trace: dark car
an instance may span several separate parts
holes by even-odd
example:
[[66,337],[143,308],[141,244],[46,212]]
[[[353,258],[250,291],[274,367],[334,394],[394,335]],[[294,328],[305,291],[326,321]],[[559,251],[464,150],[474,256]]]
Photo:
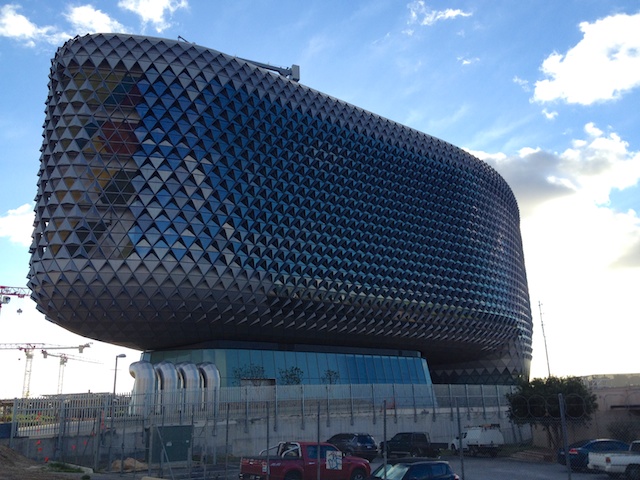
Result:
[[[629,446],[626,442],[613,439],[590,439],[573,443],[569,445],[569,457],[572,470],[581,471],[586,471],[589,459],[589,452],[603,452],[628,450]],[[566,458],[564,448],[560,448],[557,455],[557,461],[559,464],[566,465]]]
[[375,440],[371,435],[363,433],[341,433],[333,436],[326,441],[334,445],[346,455],[357,456],[372,461],[377,455],[378,446]]
[[402,463],[408,464],[420,462],[431,461],[436,461],[432,458],[424,457],[396,457],[396,458],[388,458],[386,462],[381,463],[378,467],[372,470],[369,480],[377,480],[385,478],[384,472],[386,468],[387,473],[395,464]]
[[[386,480],[428,480],[433,479],[448,480],[459,480],[459,476],[453,472],[448,462],[439,460],[427,459],[405,458],[387,462],[386,467]],[[380,480],[385,478],[385,466],[383,463],[370,475],[369,480]]]
[[403,432],[397,434],[388,441],[380,442],[380,451],[383,455],[386,449],[387,457],[396,456],[403,456],[439,458],[440,454],[440,450],[432,446],[428,434],[419,432]]

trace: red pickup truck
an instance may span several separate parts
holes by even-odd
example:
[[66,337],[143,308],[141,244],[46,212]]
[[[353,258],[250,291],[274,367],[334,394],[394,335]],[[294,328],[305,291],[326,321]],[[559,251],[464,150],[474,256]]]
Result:
[[[345,455],[333,445],[327,443],[305,442],[280,442],[279,444],[263,452],[257,457],[245,457],[241,458],[239,480],[315,480],[319,478],[323,480],[365,480],[370,474],[370,464],[366,459]],[[321,464],[318,468],[318,459]]]

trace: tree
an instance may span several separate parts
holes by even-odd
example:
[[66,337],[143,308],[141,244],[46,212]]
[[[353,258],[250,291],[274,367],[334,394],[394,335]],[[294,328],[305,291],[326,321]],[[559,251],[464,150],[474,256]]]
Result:
[[322,383],[328,384],[332,385],[337,383],[339,379],[339,373],[336,371],[332,369],[326,369],[321,379]]
[[579,377],[555,377],[551,376],[544,379],[534,379],[530,381],[522,381],[517,387],[515,392],[506,395],[509,406],[509,418],[516,424],[528,424],[542,427],[547,434],[548,446],[555,450],[560,447],[562,438],[561,409],[559,394],[562,394],[565,408],[565,417],[568,424],[579,425],[586,425],[591,421],[591,417],[598,407],[595,396]]
[[280,380],[281,385],[297,385],[301,384],[304,374],[302,370],[298,367],[294,366],[289,368],[279,370]]

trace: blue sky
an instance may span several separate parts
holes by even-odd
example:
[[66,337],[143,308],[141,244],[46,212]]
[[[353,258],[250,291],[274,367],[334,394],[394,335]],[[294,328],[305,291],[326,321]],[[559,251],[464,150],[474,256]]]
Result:
[[[638,187],[640,168],[640,5],[634,0],[604,2],[600,0],[438,1],[379,0],[357,1],[142,0],[54,2],[37,0],[0,3],[0,203],[0,285],[25,286],[28,269],[30,236],[50,60],[64,41],[78,34],[114,31],[186,40],[233,55],[279,66],[300,65],[304,85],[462,147],[493,165],[510,184],[519,202],[535,332],[532,376],[545,376],[548,371],[541,325],[543,320],[551,373],[561,376],[637,372],[637,293],[640,268],[640,198]],[[29,342],[76,345],[87,341],[46,322],[28,299],[15,299],[0,313],[0,343]],[[82,355],[104,362],[100,365],[70,360],[65,369],[63,392],[108,391],[112,389],[114,357],[123,351],[130,362],[138,359],[138,352],[96,342]],[[25,356],[18,351],[0,351],[3,367],[0,398],[21,394]],[[59,369],[56,360],[34,358],[31,394],[56,393]],[[122,359],[117,389],[127,390],[132,384]]]

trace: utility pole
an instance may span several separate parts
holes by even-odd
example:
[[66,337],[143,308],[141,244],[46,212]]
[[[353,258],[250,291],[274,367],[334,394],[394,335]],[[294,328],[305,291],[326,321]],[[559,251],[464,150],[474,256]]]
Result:
[[551,377],[550,365],[546,338],[544,327],[543,317],[542,310],[542,304],[540,301],[538,302],[539,310],[540,320],[543,338],[545,350],[546,359],[548,372],[548,377]]

